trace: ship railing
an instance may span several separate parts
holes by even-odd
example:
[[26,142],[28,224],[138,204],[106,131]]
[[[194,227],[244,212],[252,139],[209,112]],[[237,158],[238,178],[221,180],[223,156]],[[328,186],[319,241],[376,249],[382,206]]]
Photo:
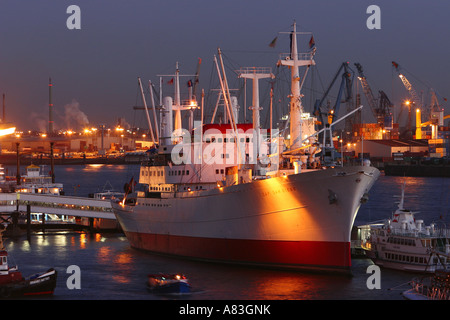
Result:
[[269,67],[241,67],[238,71],[239,73],[244,74],[270,74],[272,73],[272,69]]
[[[310,52],[306,53],[297,53],[297,60],[305,60],[309,61],[313,60],[314,54],[313,52]],[[279,57],[280,60],[293,60],[292,55],[291,53],[281,53]]]

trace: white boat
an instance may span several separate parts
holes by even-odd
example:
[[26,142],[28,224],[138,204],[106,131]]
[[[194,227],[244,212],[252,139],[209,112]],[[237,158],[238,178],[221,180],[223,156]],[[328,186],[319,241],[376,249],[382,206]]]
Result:
[[433,223],[428,226],[424,226],[424,221],[414,217],[416,213],[404,208],[405,186],[403,184],[400,201],[398,207],[391,218],[381,223],[360,226],[359,228],[363,234],[363,247],[366,251],[366,255],[373,260],[375,264],[388,268],[416,272],[426,272],[432,273],[438,270],[446,269],[450,267],[450,258],[447,256],[450,252],[450,229],[443,227],[438,227],[438,224]]
[[[230,96],[225,73],[219,52],[222,76],[217,58],[214,58],[219,75],[228,123],[217,124],[190,123],[190,130],[181,130],[181,110],[190,111],[197,103],[182,104],[179,94],[179,70],[175,75],[175,99],[166,96],[160,116],[158,149],[148,162],[141,165],[139,182],[145,189],[130,194],[120,203],[112,202],[114,212],[132,247],[158,253],[179,256],[197,260],[278,268],[349,272],[351,267],[350,246],[350,232],[360,205],[366,201],[368,192],[379,176],[379,171],[372,166],[327,167],[317,162],[317,133],[314,129],[315,118],[304,112],[301,102],[301,86],[309,68],[314,62],[315,49],[305,53],[297,53],[297,32],[294,24],[291,41],[291,52],[280,56],[279,64],[291,68],[291,97],[289,149],[283,150],[284,144],[283,137],[271,132],[266,136],[259,123],[258,79],[272,76],[267,68],[245,68],[240,71],[240,76],[253,78],[253,124],[238,123],[236,99]],[[307,70],[300,76],[300,67]],[[188,138],[193,131],[194,137]]]
[[50,194],[55,195],[64,195],[63,187],[63,183],[56,183],[52,181],[52,177],[50,175],[46,175],[41,167],[32,164],[26,167],[27,171],[25,175],[21,176],[21,181],[20,185],[16,185],[16,192],[26,193]]
[[[106,231],[116,231],[120,230],[120,226],[116,219],[112,219],[94,218],[91,223],[88,218],[79,218],[77,222],[80,225],[89,226],[91,225],[95,230]],[[101,191],[89,194],[89,198],[92,198],[98,200],[112,201],[115,202],[120,201],[125,197],[125,193],[113,189],[111,184],[108,180],[103,187]]]
[[104,186],[102,190],[89,195],[91,197],[95,199],[106,200],[122,200],[126,193],[115,190],[114,190],[110,182],[108,181],[107,181]]

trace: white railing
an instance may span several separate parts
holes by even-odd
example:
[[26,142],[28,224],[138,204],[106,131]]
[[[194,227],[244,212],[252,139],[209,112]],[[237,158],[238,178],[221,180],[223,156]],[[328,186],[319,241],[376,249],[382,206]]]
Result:
[[[297,60],[305,60],[309,61],[313,59],[314,54],[313,52],[310,52],[306,53],[297,53]],[[281,53],[279,59],[282,60],[292,60],[291,53]]]
[[240,74],[271,74],[272,70],[270,67],[241,67],[239,71]]

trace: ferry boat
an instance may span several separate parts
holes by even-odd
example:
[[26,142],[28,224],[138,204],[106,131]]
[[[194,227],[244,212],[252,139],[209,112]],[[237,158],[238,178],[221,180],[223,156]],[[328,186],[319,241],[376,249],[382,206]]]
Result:
[[[424,226],[424,221],[414,217],[416,213],[404,208],[405,186],[403,184],[400,201],[398,207],[391,218],[381,223],[367,225],[359,227],[362,232],[363,243],[362,246],[366,251],[366,255],[376,264],[387,268],[415,272],[433,273],[437,270],[445,270],[450,268],[450,259],[448,256],[450,252],[450,229],[443,227],[439,228],[437,224],[433,223],[428,226]],[[367,240],[364,235],[368,235]]]
[[[127,194],[123,201],[112,203],[113,211],[132,247],[158,253],[198,260],[272,268],[350,273],[350,232],[360,205],[368,199],[368,192],[379,176],[379,171],[370,165],[350,166],[337,166],[318,162],[318,152],[329,154],[331,142],[325,143],[319,148],[318,134],[331,132],[331,125],[325,130],[316,131],[314,126],[316,119],[303,111],[301,88],[310,66],[314,64],[315,47],[306,53],[298,53],[296,23],[291,33],[290,53],[280,55],[278,65],[289,67],[291,71],[290,112],[290,136],[287,140],[270,128],[265,131],[261,129],[258,80],[265,77],[274,77],[269,68],[249,67],[240,70],[239,76],[253,79],[253,123],[239,123],[237,99],[230,95],[220,50],[214,60],[219,75],[227,122],[203,124],[203,117],[195,124],[190,113],[190,129],[185,131],[181,126],[181,111],[188,111],[198,107],[195,100],[183,105],[180,96],[178,67],[174,76],[175,97],[164,97],[159,122],[155,121],[157,150],[140,168],[139,184],[145,188]],[[201,111],[205,107],[202,98]],[[134,187],[134,180],[128,184]]]
[[49,194],[56,195],[64,195],[63,184],[59,183],[52,182],[52,176],[44,174],[44,170],[40,167],[33,164],[26,167],[26,174],[21,177],[21,184],[16,186],[16,192],[25,193]]

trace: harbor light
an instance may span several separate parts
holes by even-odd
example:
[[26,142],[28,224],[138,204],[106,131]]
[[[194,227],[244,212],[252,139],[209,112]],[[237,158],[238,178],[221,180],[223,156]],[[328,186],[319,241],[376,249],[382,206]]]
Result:
[[11,127],[9,128],[0,128],[0,136],[4,136],[7,135],[12,134],[14,133],[16,128],[15,127]]

